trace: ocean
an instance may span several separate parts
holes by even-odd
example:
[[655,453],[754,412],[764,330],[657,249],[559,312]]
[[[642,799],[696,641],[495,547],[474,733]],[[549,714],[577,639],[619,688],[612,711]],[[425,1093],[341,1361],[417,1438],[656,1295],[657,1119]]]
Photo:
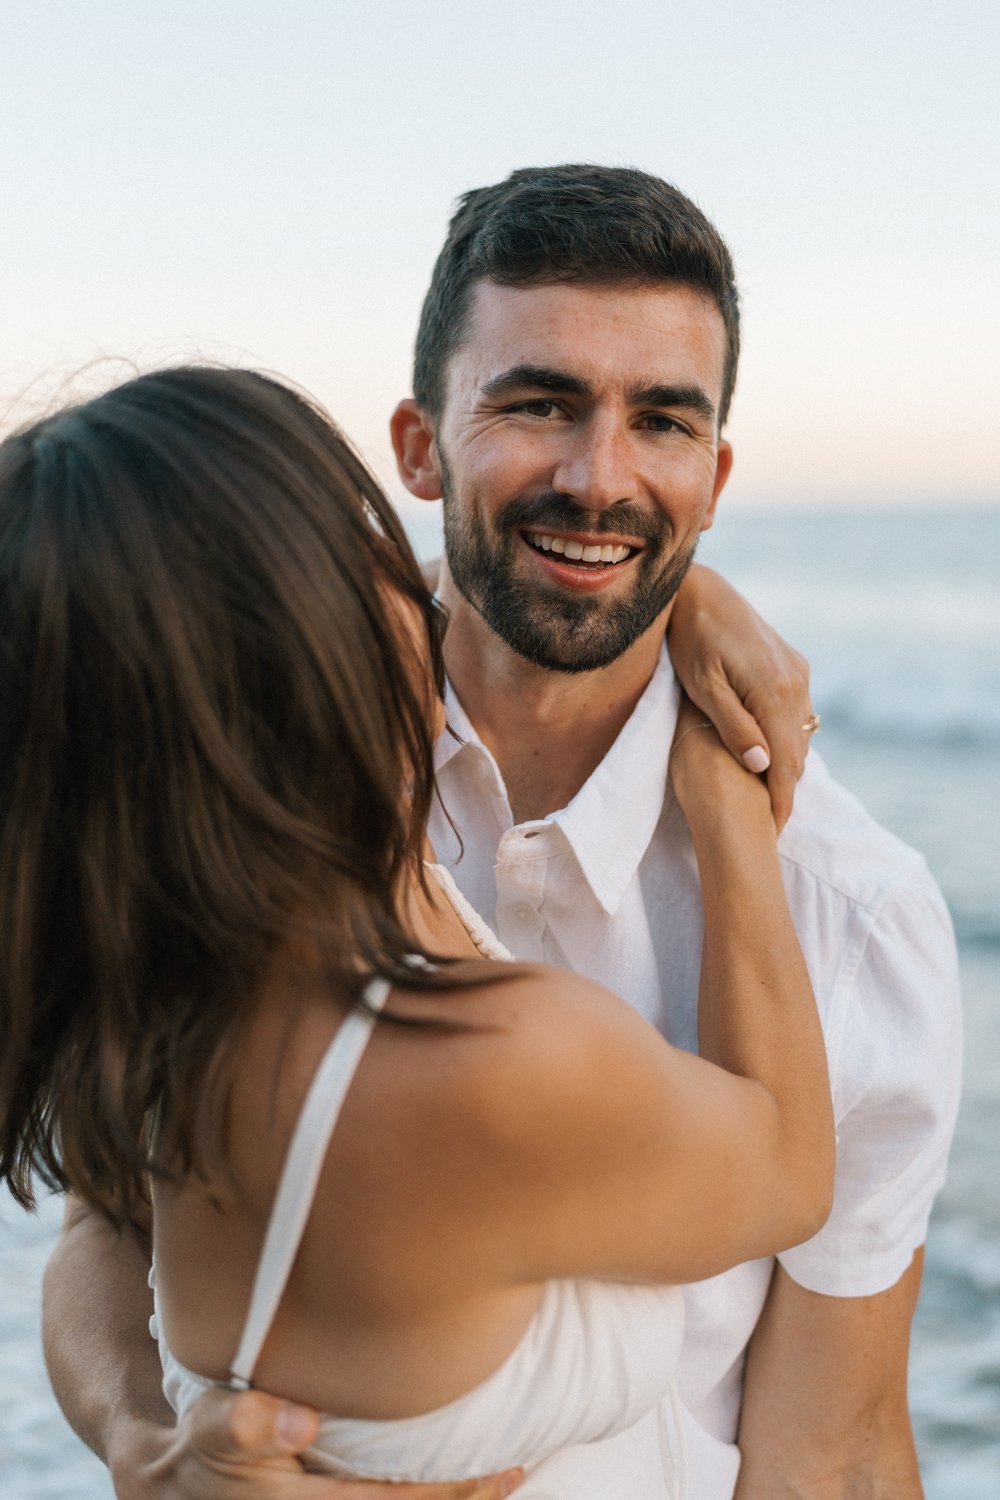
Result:
[[[751,513],[732,507],[705,540],[699,556],[726,573],[812,661],[814,702],[823,722],[817,746],[836,775],[860,795],[879,820],[925,853],[950,905],[960,946],[966,1026],[965,1094],[947,1182],[934,1209],[911,1357],[911,1402],[928,1500],[995,1500],[1000,1493],[1000,903],[1000,510],[943,507],[921,511],[860,510]],[[68,1430],[49,1393],[40,1352],[38,1290],[42,1269],[58,1225],[60,1205],[51,1200],[31,1219],[0,1197],[0,1493],[4,1500],[112,1500],[106,1473]],[[414,539],[425,556],[436,548],[436,522],[429,510],[413,522]]]

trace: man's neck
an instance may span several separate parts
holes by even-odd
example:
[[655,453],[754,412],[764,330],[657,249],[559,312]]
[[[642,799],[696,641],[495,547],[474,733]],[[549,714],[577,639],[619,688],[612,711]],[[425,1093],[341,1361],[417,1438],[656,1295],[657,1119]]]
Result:
[[605,757],[632,712],[655,670],[663,639],[665,619],[661,619],[610,666],[589,672],[565,673],[536,667],[512,651],[493,633],[445,575],[440,594],[451,615],[444,649],[450,682],[476,732],[493,755],[503,777],[515,822],[542,818],[567,805]]

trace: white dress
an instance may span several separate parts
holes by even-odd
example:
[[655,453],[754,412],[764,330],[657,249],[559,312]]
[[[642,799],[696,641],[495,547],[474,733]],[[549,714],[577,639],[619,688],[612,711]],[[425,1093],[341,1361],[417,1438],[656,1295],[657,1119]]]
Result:
[[[431,1482],[465,1478],[523,1465],[529,1477],[518,1493],[522,1500],[681,1500],[686,1490],[686,1459],[674,1385],[683,1334],[683,1297],[681,1289],[590,1280],[559,1280],[548,1283],[538,1308],[514,1351],[489,1377],[450,1403],[411,1418],[388,1420],[323,1417],[317,1439],[304,1458],[309,1469],[342,1476]],[[247,1387],[295,1259],[335,1123],[375,1022],[371,1016],[355,1010],[343,1022],[320,1064],[306,1098],[288,1152],[259,1263],[242,1340],[231,1369],[231,1387]],[[158,1338],[167,1399],[180,1417],[215,1382],[189,1371],[174,1358],[163,1337],[154,1269],[150,1278],[156,1307],[150,1330]],[[446,870],[432,867],[476,945],[487,957],[509,960],[510,955],[459,893]],[[384,1006],[390,985],[378,979],[368,987],[367,999],[376,1011]]]

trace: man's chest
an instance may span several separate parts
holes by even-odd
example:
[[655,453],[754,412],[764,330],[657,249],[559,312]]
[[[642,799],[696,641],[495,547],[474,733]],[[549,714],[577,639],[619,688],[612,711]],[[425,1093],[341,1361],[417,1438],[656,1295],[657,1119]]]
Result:
[[491,925],[503,944],[521,961],[547,963],[572,970],[615,991],[676,1044],[694,1050],[696,1043],[696,1008],[702,934],[702,915],[696,868],[683,827],[675,828],[668,810],[638,868],[610,903],[593,890],[560,828],[544,822],[505,828],[500,809],[487,804],[465,809],[460,823],[455,808],[450,809],[461,829],[461,851],[453,829],[438,815],[430,831],[438,856],[449,866],[463,894]]

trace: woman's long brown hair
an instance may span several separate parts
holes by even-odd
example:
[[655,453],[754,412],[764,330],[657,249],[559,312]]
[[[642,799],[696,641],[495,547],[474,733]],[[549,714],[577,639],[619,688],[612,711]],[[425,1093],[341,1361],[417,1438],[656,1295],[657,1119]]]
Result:
[[0,1173],[22,1205],[33,1206],[32,1175],[80,1194],[122,1223],[142,1193],[154,1113],[167,1160],[197,1167],[199,1130],[224,1097],[230,1046],[276,950],[304,923],[320,946],[332,996],[357,1001],[365,972],[427,985],[440,981],[407,962],[414,946],[397,919],[396,900],[403,869],[419,856],[434,783],[424,654],[408,650],[387,600],[398,590],[422,616],[434,676],[442,682],[439,620],[395,511],[331,421],[302,397],[267,377],[233,370],[182,368],[148,375],[24,430],[0,444]]

